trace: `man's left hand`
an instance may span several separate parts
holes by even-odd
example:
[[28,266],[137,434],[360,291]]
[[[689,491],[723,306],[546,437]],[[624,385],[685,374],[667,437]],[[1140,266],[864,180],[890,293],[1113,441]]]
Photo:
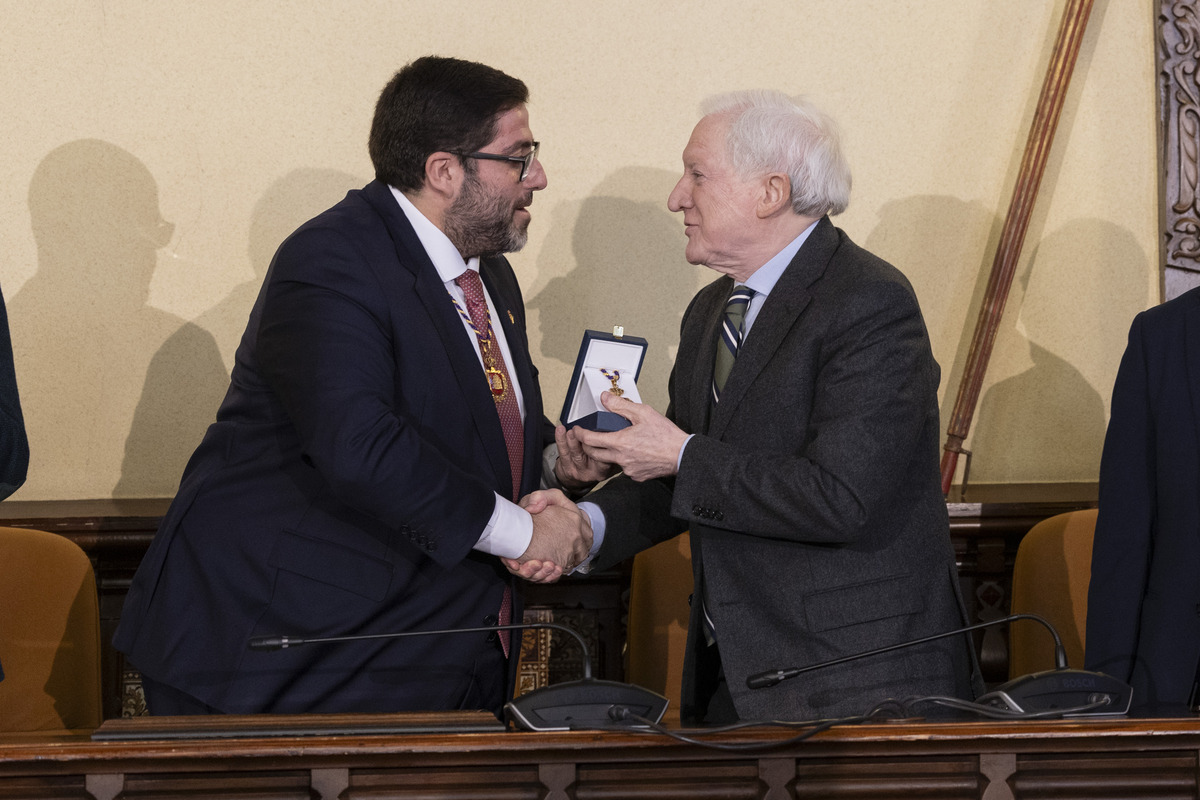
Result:
[[617,465],[598,461],[590,457],[578,439],[576,429],[566,429],[562,424],[555,428],[555,437],[558,448],[558,456],[554,466],[555,476],[563,487],[575,493],[581,493],[589,489],[598,482],[609,477],[618,470]]
[[630,427],[611,433],[600,433],[577,428],[573,431],[589,457],[597,461],[618,464],[630,478],[639,481],[675,474],[680,451],[689,436],[650,406],[636,403],[608,392],[602,392],[601,400],[607,410],[617,413],[632,423]]

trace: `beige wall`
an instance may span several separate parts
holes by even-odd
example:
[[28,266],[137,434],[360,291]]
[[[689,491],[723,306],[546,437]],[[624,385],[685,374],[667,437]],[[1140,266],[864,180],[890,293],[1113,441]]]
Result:
[[[0,243],[0,284],[7,299],[33,456],[28,482],[17,500],[169,495],[221,396],[244,319],[274,247],[291,228],[372,177],[364,143],[376,94],[397,67],[420,54],[435,53],[479,59],[525,79],[532,91],[531,119],[550,185],[536,200],[530,245],[512,259],[523,282],[548,409],[558,410],[583,327],[620,325],[652,342],[641,385],[646,400],[662,410],[681,311],[712,273],[684,262],[681,222],[664,208],[700,100],[712,91],[761,86],[808,94],[841,120],[856,181],[851,207],[834,222],[909,275],[921,300],[943,375],[943,420],[948,416],[1064,0],[796,0],[764,2],[470,2],[466,0],[233,2],[0,0]],[[1131,316],[1158,301],[1153,9],[1151,0],[1097,0],[968,446],[975,450],[971,481],[1095,480],[1112,383]]]

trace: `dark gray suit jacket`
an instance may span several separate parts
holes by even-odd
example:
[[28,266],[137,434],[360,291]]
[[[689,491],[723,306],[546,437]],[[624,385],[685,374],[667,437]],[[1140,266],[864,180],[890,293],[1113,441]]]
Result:
[[[854,244],[826,218],[820,221],[766,300],[724,387],[719,405],[710,411],[710,389],[719,320],[734,281],[724,276],[695,296],[684,317],[668,416],[692,437],[675,478],[640,483],[621,477],[590,497],[605,513],[608,534],[594,564],[599,569],[690,528],[695,583],[703,587],[727,679],[739,717],[801,719],[866,712],[884,698],[923,695],[972,696],[972,656],[964,636],[813,672],[770,689],[747,690],[746,676],[771,668],[804,666],[966,625],[949,537],[947,513],[939,479],[938,371],[915,295],[906,279],[892,267]],[[707,704],[706,648],[699,627],[699,602],[693,602],[683,686],[683,716],[690,719]]]

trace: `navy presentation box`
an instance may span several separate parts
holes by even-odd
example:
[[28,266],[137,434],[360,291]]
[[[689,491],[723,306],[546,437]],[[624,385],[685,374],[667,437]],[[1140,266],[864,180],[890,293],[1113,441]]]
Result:
[[613,391],[614,386],[622,391],[622,396],[635,402],[641,402],[636,383],[646,353],[647,343],[645,339],[624,335],[623,328],[617,326],[611,334],[592,330],[585,331],[560,419],[567,428],[579,426],[595,431],[609,432],[628,427],[630,423],[624,418],[603,408],[600,398],[601,391]]

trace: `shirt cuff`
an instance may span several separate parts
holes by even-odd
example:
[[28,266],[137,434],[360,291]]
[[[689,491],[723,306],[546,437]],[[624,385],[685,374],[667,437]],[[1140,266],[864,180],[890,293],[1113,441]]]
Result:
[[474,547],[476,550],[500,557],[516,559],[525,553],[532,539],[533,529],[532,516],[518,505],[497,494],[495,506],[488,523]]
[[592,529],[593,540],[589,554],[570,574],[586,574],[590,571],[591,561],[601,548],[605,536],[606,520],[601,509],[594,503],[585,501],[578,504],[578,508],[588,516]]
[[540,488],[545,489],[564,489],[559,481],[555,472],[555,467],[558,456],[558,448],[557,443],[553,443],[546,446],[543,451],[543,463],[542,476]]
[[695,435],[695,434],[688,435],[680,449],[677,459],[676,466],[676,474],[678,474],[682,463],[684,452],[688,444]]

